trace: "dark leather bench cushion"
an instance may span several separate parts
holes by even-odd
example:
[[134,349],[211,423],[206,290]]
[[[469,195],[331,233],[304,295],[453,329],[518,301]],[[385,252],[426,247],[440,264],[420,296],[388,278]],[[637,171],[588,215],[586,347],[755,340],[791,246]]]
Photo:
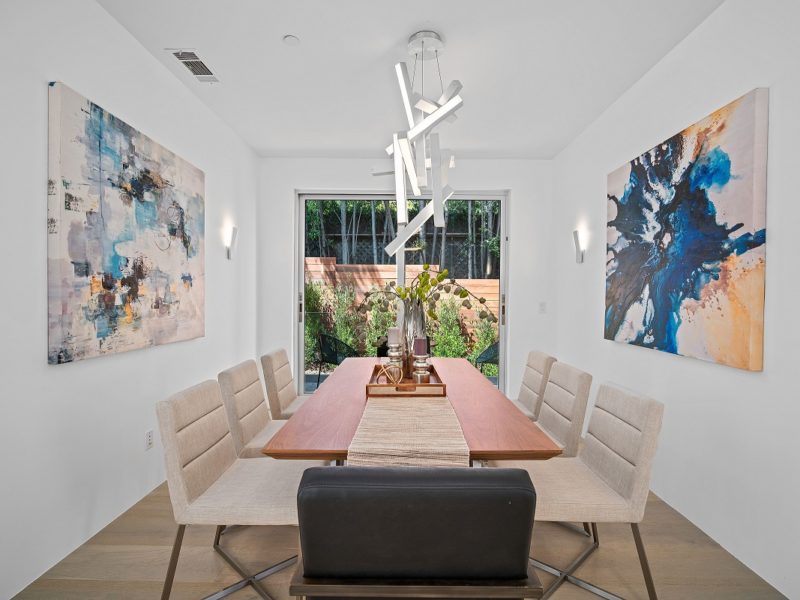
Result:
[[526,471],[518,469],[317,467],[305,471],[298,490],[298,508],[304,576],[309,578],[522,579],[526,577],[536,497],[534,488]]

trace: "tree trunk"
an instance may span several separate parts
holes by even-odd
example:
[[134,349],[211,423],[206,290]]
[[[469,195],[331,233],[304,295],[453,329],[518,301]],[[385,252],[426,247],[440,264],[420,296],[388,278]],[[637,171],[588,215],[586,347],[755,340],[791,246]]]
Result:
[[342,264],[349,264],[348,238],[347,237],[347,214],[346,201],[340,201],[340,224],[341,242]]
[[327,242],[326,238],[325,229],[323,207],[323,200],[317,201],[317,205],[319,224],[319,230],[320,236],[319,238],[320,256],[323,257],[327,256],[326,249]]
[[[481,265],[486,265],[486,215],[488,203],[487,201],[483,201],[482,204],[481,216],[480,239],[480,253]],[[485,277],[482,273],[481,278]]]
[[468,279],[474,279],[474,254],[473,231],[473,202],[469,199],[467,202],[468,213],[467,220],[467,240],[468,262]]
[[357,255],[357,234],[360,226],[361,206],[359,202],[354,202],[353,213],[351,223],[351,242],[350,247],[351,261],[355,263],[358,260]]
[[444,270],[445,266],[446,252],[447,228],[447,215],[448,217],[447,205],[445,205],[444,210],[444,225],[442,228],[442,234],[440,256],[439,261],[440,267],[440,271]]
[[[426,228],[427,222],[423,222],[420,228],[419,237],[421,244],[422,248],[421,253],[421,259],[423,264],[427,262],[427,251]],[[421,212],[424,208],[427,202],[425,200],[419,200],[419,208]]]
[[375,202],[370,200],[371,218],[371,233],[372,239],[373,261],[373,265],[378,263],[377,236],[376,238],[376,221]]
[[[487,216],[487,227],[490,238],[494,238],[494,220],[493,207],[491,202],[488,203],[489,208]],[[485,266],[485,277],[490,278],[493,270],[492,267],[493,265],[492,254],[487,248],[486,257],[487,255]]]

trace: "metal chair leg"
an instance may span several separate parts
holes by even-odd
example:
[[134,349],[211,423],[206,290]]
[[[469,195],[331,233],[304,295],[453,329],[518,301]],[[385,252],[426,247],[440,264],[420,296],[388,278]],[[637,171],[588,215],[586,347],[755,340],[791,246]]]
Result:
[[631,523],[631,527],[637,551],[646,585],[648,592],[649,600],[657,600],[657,596],[651,571],[642,540],[640,531],[637,523]]
[[164,584],[162,591],[161,600],[168,600],[170,596],[172,586],[184,535],[186,525],[179,525],[176,534]]
[[261,580],[273,574],[294,564],[298,560],[296,555],[251,575],[247,573],[239,563],[221,547],[219,543],[221,535],[226,526],[221,525],[216,528],[213,548],[243,579],[214,594],[203,600],[217,600],[225,597],[249,585],[254,589],[259,596],[265,600],[272,600],[272,598],[261,584]]

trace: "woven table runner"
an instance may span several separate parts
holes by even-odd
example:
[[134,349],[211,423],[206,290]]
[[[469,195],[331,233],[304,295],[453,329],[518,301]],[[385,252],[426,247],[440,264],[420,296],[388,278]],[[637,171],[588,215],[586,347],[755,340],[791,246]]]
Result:
[[361,466],[387,466],[470,467],[469,449],[455,411],[446,397],[395,398],[369,397],[361,420],[349,447],[347,459],[348,465]]

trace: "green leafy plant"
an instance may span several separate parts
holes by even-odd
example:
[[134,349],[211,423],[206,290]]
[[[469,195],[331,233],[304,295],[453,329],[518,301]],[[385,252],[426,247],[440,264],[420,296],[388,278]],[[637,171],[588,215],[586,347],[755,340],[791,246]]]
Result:
[[433,344],[433,356],[450,357],[464,357],[469,350],[466,337],[463,332],[463,326],[461,314],[461,305],[457,298],[448,298],[440,303],[437,314],[438,322],[430,327]]
[[304,321],[305,343],[305,359],[306,369],[317,363],[318,359],[317,341],[319,334],[325,331],[323,320],[324,304],[323,300],[324,288],[323,284],[316,282],[306,282],[304,287],[305,309]]
[[388,311],[374,311],[366,317],[365,333],[364,338],[365,354],[371,356],[377,356],[378,339],[387,335],[388,329],[395,326],[397,317],[393,305]]
[[354,288],[349,285],[341,285],[333,288],[332,301],[332,316],[333,326],[332,330],[333,336],[355,349],[359,348],[359,337],[358,332],[360,323],[358,314],[356,310],[356,296]]
[[439,321],[438,308],[441,302],[452,299],[468,310],[474,310],[477,318],[497,323],[497,318],[487,306],[485,298],[477,296],[458,283],[456,279],[448,279],[448,269],[438,272],[432,271],[430,264],[424,264],[421,272],[406,286],[397,286],[395,282],[391,282],[382,289],[368,292],[358,308],[359,312],[363,314],[375,311],[386,312],[394,308],[397,300],[404,302],[407,307],[416,302],[425,309],[427,317],[433,321]]

